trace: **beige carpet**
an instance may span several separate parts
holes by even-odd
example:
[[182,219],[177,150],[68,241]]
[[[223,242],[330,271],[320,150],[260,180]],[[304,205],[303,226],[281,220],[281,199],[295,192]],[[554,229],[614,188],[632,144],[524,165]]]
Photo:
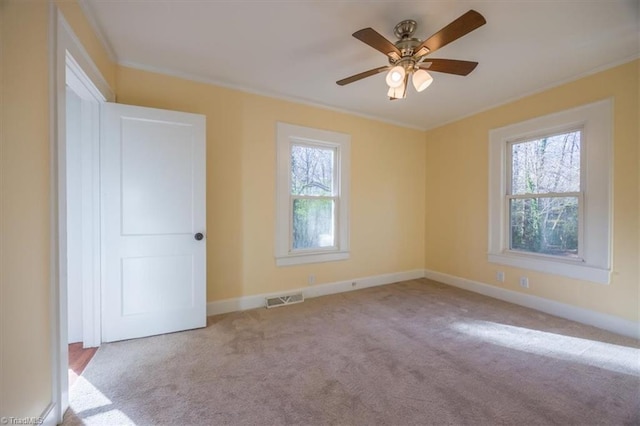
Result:
[[102,345],[70,393],[71,408],[67,413],[64,424],[213,425],[413,425],[434,424],[469,425],[600,424],[605,425],[640,424],[640,346],[638,341],[426,280],[416,280],[308,300],[303,303],[269,310],[261,309],[212,317],[205,329]]

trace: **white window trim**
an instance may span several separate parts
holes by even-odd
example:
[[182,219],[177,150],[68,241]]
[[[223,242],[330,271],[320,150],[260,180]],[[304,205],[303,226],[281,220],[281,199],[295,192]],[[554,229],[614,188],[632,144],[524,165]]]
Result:
[[[587,281],[605,284],[610,283],[611,267],[612,203],[612,124],[613,104],[611,98],[579,107],[491,130],[489,136],[489,237],[488,258],[489,262],[564,276]],[[526,139],[533,139],[542,136],[565,131],[574,128],[583,128],[581,156],[583,203],[580,228],[580,259],[565,259],[558,257],[509,251],[508,216],[506,201],[508,176],[507,153],[509,142]]]
[[[344,260],[349,258],[349,196],[350,182],[349,178],[350,162],[350,135],[278,122],[276,139],[277,145],[276,220],[275,255],[277,266],[283,266]],[[290,148],[292,144],[307,144],[314,146],[330,147],[336,149],[336,177],[337,198],[336,233],[333,247],[314,250],[291,251],[291,238],[292,220],[290,212]]]

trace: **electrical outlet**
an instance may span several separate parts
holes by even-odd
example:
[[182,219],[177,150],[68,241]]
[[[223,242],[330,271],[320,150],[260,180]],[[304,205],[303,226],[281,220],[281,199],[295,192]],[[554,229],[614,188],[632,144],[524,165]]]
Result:
[[310,285],[310,286],[314,284],[315,284],[315,276],[311,274],[312,275],[308,275],[308,285]]
[[505,273],[502,271],[497,271],[496,274],[496,280],[500,282],[504,282],[505,280]]
[[522,276],[521,276],[519,280],[521,288],[529,288],[529,284],[528,277]]

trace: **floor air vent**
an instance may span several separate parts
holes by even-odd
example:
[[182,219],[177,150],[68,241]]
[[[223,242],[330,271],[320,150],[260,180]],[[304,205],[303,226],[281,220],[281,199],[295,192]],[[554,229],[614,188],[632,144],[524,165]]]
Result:
[[302,293],[298,293],[294,294],[266,298],[266,307],[269,308],[277,307],[292,304],[303,302],[304,298]]

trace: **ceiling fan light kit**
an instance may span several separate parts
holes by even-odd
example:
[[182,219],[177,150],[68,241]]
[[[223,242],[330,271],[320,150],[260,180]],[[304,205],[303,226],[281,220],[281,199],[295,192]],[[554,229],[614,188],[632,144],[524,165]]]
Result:
[[425,62],[426,56],[478,28],[486,23],[484,17],[474,10],[470,10],[439,31],[423,41],[413,37],[417,24],[412,20],[405,20],[397,24],[394,29],[394,33],[398,39],[394,44],[371,28],[366,28],[353,33],[354,37],[374,48],[387,56],[389,65],[369,70],[340,80],[336,83],[342,86],[382,72],[387,70],[386,82],[389,87],[387,94],[391,100],[405,98],[409,76],[417,92],[422,92],[433,82],[433,78],[426,70],[466,76],[477,66],[477,62],[446,59],[430,59]]

